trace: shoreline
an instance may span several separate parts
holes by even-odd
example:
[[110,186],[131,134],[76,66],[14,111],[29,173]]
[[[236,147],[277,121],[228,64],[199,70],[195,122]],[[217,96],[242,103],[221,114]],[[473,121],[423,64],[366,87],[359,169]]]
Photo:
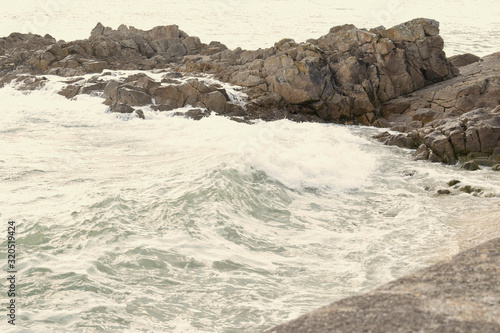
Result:
[[[439,23],[435,20],[418,18],[387,29],[379,27],[368,30],[349,25],[334,27],[324,36],[300,44],[290,39],[283,39],[270,48],[249,51],[238,48],[232,51],[219,42],[204,43],[197,37],[189,36],[175,25],[159,26],[147,31],[121,25],[115,30],[98,23],[88,39],[68,42],[56,41],[53,37],[14,33],[0,40],[0,86],[17,79],[21,89],[37,89],[45,84],[43,74],[74,78],[60,93],[70,99],[79,94],[101,93],[111,112],[132,113],[143,119],[142,107],[148,106],[161,112],[189,106],[193,109],[183,115],[199,120],[212,112],[237,121],[250,122],[256,119],[271,121],[286,118],[299,121],[357,124],[386,128],[402,134],[383,133],[377,137],[384,144],[417,149],[414,158],[449,164],[463,163],[466,168],[476,171],[481,165],[500,170],[500,82],[500,52],[481,58],[471,55],[446,58],[443,39],[439,36]],[[80,81],[77,77],[92,73],[106,74],[106,70],[164,70],[165,74],[160,81],[138,75],[108,82],[97,76],[93,80]],[[243,104],[234,101],[225,87],[199,78],[209,74],[221,82],[239,87],[248,98]]]

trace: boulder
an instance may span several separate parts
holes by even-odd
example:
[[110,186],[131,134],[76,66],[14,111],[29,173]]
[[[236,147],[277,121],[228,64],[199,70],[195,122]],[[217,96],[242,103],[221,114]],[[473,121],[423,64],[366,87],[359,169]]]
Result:
[[403,134],[397,134],[393,135],[388,132],[384,132],[373,137],[377,139],[386,145],[392,145],[397,146],[403,148],[412,148],[412,149],[416,148],[415,144],[416,144],[415,140],[413,140],[410,136]]
[[224,114],[226,107],[227,101],[225,96],[219,91],[214,91],[209,93],[204,96],[204,104],[209,111],[213,111],[219,114]]
[[115,80],[110,80],[106,85],[103,91],[103,97],[105,98],[109,98],[112,100],[116,100],[117,89],[120,85],[121,83]]
[[129,87],[124,86],[117,89],[116,100],[114,100],[114,103],[123,104],[133,106],[141,106],[151,104],[152,102],[151,96],[150,96],[144,92],[137,90],[135,90]]
[[192,109],[182,113],[184,112],[179,112],[174,114],[177,116],[184,116],[185,118],[189,118],[195,120],[199,120],[205,117],[211,116],[210,115],[210,111],[208,111],[200,109]]
[[105,61],[87,61],[89,62],[85,62],[83,67],[85,72],[90,73],[99,73],[103,71],[105,69],[110,68],[109,64]]
[[73,85],[69,84],[59,91],[58,94],[59,94],[67,98],[68,99],[70,99],[76,96],[78,93],[81,87],[82,86],[77,85]]
[[184,106],[184,99],[182,93],[178,90],[177,86],[171,85],[166,86],[161,86],[153,90],[153,97],[156,104],[171,104],[174,100],[180,106]]
[[136,114],[138,118],[143,119],[145,119],[145,116],[143,110],[139,109],[140,110],[135,110],[135,114]]
[[157,87],[158,87],[162,84],[161,83],[154,80],[147,76],[144,76],[128,84],[131,86],[136,87],[137,87],[142,89],[146,91],[150,91]]
[[448,57],[448,62],[449,62],[454,66],[458,68],[458,67],[462,67],[471,64],[480,60],[481,59],[477,56],[470,53],[465,53],[467,54],[456,55],[449,58]]

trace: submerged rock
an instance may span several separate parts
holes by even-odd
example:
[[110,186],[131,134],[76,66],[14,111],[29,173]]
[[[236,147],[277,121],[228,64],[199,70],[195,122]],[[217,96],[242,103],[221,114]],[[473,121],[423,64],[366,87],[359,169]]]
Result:
[[467,161],[469,162],[465,162],[461,167],[461,169],[472,171],[480,170],[480,168],[478,164],[474,161]]

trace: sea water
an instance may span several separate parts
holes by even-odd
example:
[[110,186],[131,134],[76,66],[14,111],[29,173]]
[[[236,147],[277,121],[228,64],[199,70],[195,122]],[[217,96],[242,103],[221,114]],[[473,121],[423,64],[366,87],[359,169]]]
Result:
[[[13,83],[0,89],[3,116],[0,121],[0,219],[3,223],[0,256],[2,271],[7,275],[7,220],[16,220],[16,289],[17,315],[15,328],[8,325],[5,314],[0,325],[5,332],[258,332],[343,297],[360,294],[386,282],[453,255],[463,249],[500,234],[500,176],[492,171],[465,172],[457,167],[412,160],[410,150],[384,146],[371,138],[380,129],[329,124],[297,123],[286,120],[246,124],[213,115],[198,121],[144,108],[145,120],[108,113],[101,96],[82,95],[71,101],[56,93],[62,87],[61,78],[48,76],[49,82],[38,91],[18,91]],[[191,35],[213,36],[231,46],[263,47],[285,36],[304,39],[325,34],[331,25],[365,22],[367,27],[380,25],[371,15],[378,10],[393,24],[418,16],[428,16],[431,2],[400,3],[398,17],[390,17],[389,3],[353,2],[348,5],[324,1],[254,1],[251,6],[231,1],[199,1],[195,11],[183,2],[144,2],[131,8],[121,4],[54,0],[51,18],[39,33],[49,32],[57,38],[84,38],[97,19],[108,25],[129,24],[146,29],[158,24],[178,24]],[[440,22],[448,50],[477,53],[498,51],[498,28],[485,15],[484,24],[456,8],[456,2],[440,2],[435,13],[450,25]],[[33,2],[32,7],[19,4],[1,14],[11,32],[21,17],[34,17],[43,12],[41,2]],[[447,182],[454,179],[482,190],[476,196],[453,189],[453,195],[437,195],[437,189],[449,189]],[[489,9],[463,0],[461,6],[473,6],[482,13],[493,13],[498,7],[491,1]],[[244,101],[244,96],[234,87],[228,88],[236,101]],[[469,24],[474,28],[467,40],[459,37]],[[266,23],[272,39],[261,30]],[[130,73],[113,71],[115,77]],[[155,79],[157,73],[145,72]]]

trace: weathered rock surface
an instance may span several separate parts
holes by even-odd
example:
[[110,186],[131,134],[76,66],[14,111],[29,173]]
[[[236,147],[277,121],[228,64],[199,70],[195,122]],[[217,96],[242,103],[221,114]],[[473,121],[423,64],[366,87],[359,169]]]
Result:
[[[470,54],[445,58],[438,22],[428,19],[415,19],[391,28],[359,29],[352,25],[335,26],[324,36],[300,44],[285,38],[269,48],[255,50],[229,49],[219,42],[203,43],[196,37],[189,36],[175,25],[157,27],[146,31],[122,25],[115,30],[98,23],[88,39],[69,42],[57,41],[51,36],[14,33],[0,40],[0,85],[28,74],[21,89],[35,89],[44,84],[39,75],[51,74],[74,77],[89,73],[99,73],[106,69],[124,70],[128,69],[163,70],[169,75],[158,82],[142,74],[133,75],[124,82],[72,82],[59,93],[71,99],[81,93],[102,94],[111,110],[126,110],[120,104],[132,107],[151,106],[154,110],[167,111],[189,105],[246,121],[257,118],[268,120],[287,118],[300,121],[335,122],[386,127],[404,134],[383,134],[378,138],[386,144],[418,149],[414,158],[453,164],[458,161],[475,160],[478,165],[493,165],[498,159],[495,150],[499,148],[500,52],[480,59]],[[245,107],[233,103],[223,88],[203,84],[206,74],[241,87],[248,97]],[[180,80],[178,75],[193,76],[192,81]]]
[[366,294],[341,300],[302,316],[297,319],[268,330],[267,333],[340,332],[490,332],[500,332],[500,238],[496,238],[471,249],[458,254],[449,261],[431,266],[380,287]]
[[480,164],[494,164],[485,160],[495,161],[498,156],[493,154],[500,146],[500,53],[495,53],[471,64],[461,67],[459,76],[424,88],[410,94],[396,98],[382,105],[381,113],[387,121],[383,126],[406,133],[406,139],[402,139],[400,135],[386,135],[379,137],[385,144],[396,144],[402,147],[401,142],[406,140],[408,148],[418,148],[415,159],[428,159],[432,161],[453,164],[460,160],[464,161],[473,159]]
[[186,71],[213,73],[222,80],[254,90],[267,91],[277,94],[283,99],[284,105],[290,112],[316,116],[325,121],[348,121],[357,119],[360,123],[371,124],[374,120],[380,105],[393,98],[410,93],[429,84],[454,76],[457,71],[448,63],[443,50],[443,41],[439,35],[438,23],[434,20],[416,19],[386,30],[382,28],[369,30],[359,29],[352,25],[346,25],[332,28],[328,34],[318,39],[310,39],[306,43],[298,44],[289,39],[283,39],[271,48],[252,51],[235,50],[222,52],[209,57],[193,56],[185,58],[181,68]]
[[448,59],[449,62],[454,66],[458,68],[461,67],[468,65],[475,62],[479,61],[481,59],[477,56],[469,53],[465,53],[467,54],[456,55],[449,58]]
[[[410,93],[425,86],[454,76],[457,71],[448,62],[443,51],[443,40],[439,35],[438,22],[428,19],[416,19],[388,29],[380,28],[369,30],[359,29],[351,24],[332,28],[327,35],[298,44],[288,38],[278,42],[272,48],[247,51],[241,49],[229,50],[222,44],[215,42],[204,44],[196,37],[189,36],[174,25],[156,27],[148,31],[122,25],[115,30],[99,23],[92,31],[89,39],[70,42],[57,41],[50,36],[43,37],[30,34],[13,34],[0,40],[3,55],[0,61],[0,69],[3,75],[22,73],[74,76],[106,69],[145,69],[172,68],[184,72],[213,74],[220,80],[244,87],[252,98],[249,102],[249,112],[267,119],[288,117],[292,114],[300,114],[296,119],[331,121],[335,122],[356,120],[365,124],[371,124],[376,118],[381,104],[396,97]],[[147,96],[123,86],[118,92],[121,104],[142,105],[149,102]],[[205,102],[220,113],[226,112],[221,96],[214,92]],[[64,94],[70,96],[75,93],[69,88]],[[172,98],[168,103],[174,108],[175,104]]]
[[86,73],[100,72],[105,69],[148,69],[166,67],[172,63],[179,62],[185,55],[211,53],[227,49],[223,44],[211,45],[202,44],[198,37],[191,37],[174,25],[156,27],[147,31],[121,25],[116,31],[99,23],[92,31],[88,39],[69,42],[57,41],[49,35],[42,37],[31,33],[27,34],[14,33],[7,37],[0,39],[0,45],[3,55],[0,61],[0,71],[4,72],[8,71],[27,72],[35,74],[52,74],[64,76],[74,76]]

